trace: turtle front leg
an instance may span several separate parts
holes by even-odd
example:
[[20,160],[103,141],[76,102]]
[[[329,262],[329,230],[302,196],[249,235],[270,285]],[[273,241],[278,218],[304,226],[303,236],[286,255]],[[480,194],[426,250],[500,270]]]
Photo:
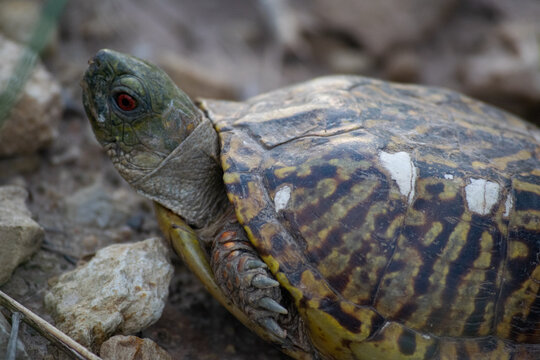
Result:
[[281,290],[278,283],[274,278],[249,241],[241,225],[237,223],[229,224],[213,241],[211,256],[211,264],[217,284],[230,300],[252,320],[280,339],[286,339],[287,332],[278,325],[278,316],[288,314],[286,309],[280,305],[281,297]]

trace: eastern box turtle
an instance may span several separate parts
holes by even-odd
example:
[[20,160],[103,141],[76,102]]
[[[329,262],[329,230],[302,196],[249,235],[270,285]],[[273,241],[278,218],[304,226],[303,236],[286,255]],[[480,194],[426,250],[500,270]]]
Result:
[[101,50],[91,61],[83,81],[83,101],[97,139],[103,145],[118,171],[138,192],[155,201],[160,226],[177,251],[215,297],[247,326],[265,339],[279,345],[284,352],[298,359],[540,359],[540,130],[507,113],[454,92],[438,88],[396,84],[355,76],[325,77],[258,96],[243,102],[200,100],[195,105],[156,65],[110,50]]

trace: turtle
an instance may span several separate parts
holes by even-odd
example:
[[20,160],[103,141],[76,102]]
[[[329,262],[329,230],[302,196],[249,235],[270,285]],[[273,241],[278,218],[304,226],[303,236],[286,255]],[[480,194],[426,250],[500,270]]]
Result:
[[82,82],[84,106],[96,137],[123,178],[139,193],[154,201],[159,226],[172,245],[213,296],[250,329],[295,359],[540,359],[540,129],[511,114],[451,90],[435,87],[394,83],[353,75],[325,76],[262,94],[241,102],[205,99],[191,100],[163,71],[149,62],[112,50],[102,49],[90,60]]

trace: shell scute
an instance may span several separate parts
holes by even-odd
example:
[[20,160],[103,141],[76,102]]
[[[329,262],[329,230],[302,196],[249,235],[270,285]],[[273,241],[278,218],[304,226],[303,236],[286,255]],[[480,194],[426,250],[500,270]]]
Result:
[[[538,130],[531,129],[517,118],[448,90],[393,84],[356,77],[338,77],[318,80],[264,95],[247,101],[239,110],[217,119],[222,145],[225,174],[241,174],[248,177],[227,187],[240,220],[251,235],[250,239],[264,257],[273,264],[273,271],[297,301],[297,307],[313,325],[310,329],[312,337],[330,354],[372,353],[389,358],[427,358],[445,348],[458,354],[472,354],[485,345],[493,346],[489,353],[502,358],[515,350],[504,346],[495,337],[525,344],[540,344],[540,184]],[[355,332],[335,310],[337,305],[362,324],[371,324],[369,340]],[[317,328],[324,323],[336,337],[330,342]],[[248,189],[250,196],[236,196],[237,187]],[[257,202],[257,210],[239,211],[253,206]],[[492,339],[486,343],[468,338]],[[399,352],[390,351],[398,343]],[[247,145],[251,151],[240,150]]]

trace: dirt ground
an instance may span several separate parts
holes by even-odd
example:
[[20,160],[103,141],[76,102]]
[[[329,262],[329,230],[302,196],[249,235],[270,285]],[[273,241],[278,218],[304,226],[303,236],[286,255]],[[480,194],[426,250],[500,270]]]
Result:
[[[183,0],[97,0],[68,2],[59,22],[56,39],[43,55],[43,63],[61,84],[64,109],[57,139],[49,146],[32,155],[0,159],[0,185],[15,184],[24,186],[30,193],[28,205],[35,219],[45,230],[45,238],[40,251],[29,261],[18,268],[9,282],[0,288],[51,322],[43,307],[43,297],[50,279],[74,267],[77,261],[90,256],[98,249],[114,243],[142,240],[159,233],[150,202],[137,196],[118,175],[94,138],[82,107],[79,82],[91,56],[100,48],[109,48],[137,55],[161,65],[189,95],[240,100],[271,89],[325,74],[352,73],[405,82],[415,82],[453,88],[517,113],[530,121],[540,124],[540,3],[536,0],[384,0],[378,1],[332,0],[207,0],[203,1]],[[282,359],[288,358],[251,333],[208,295],[179,259],[174,259],[176,271],[170,290],[170,296],[161,319],[137,336],[152,338],[176,359]],[[57,350],[26,325],[21,336],[33,359],[54,359],[59,357]]]

